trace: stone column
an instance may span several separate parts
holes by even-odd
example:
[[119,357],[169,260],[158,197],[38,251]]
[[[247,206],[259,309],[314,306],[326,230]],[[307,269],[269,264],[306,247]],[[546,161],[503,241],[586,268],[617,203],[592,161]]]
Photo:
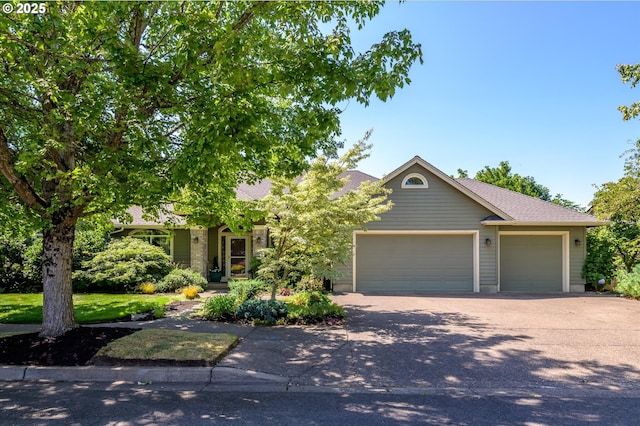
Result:
[[258,256],[260,250],[267,247],[267,232],[266,228],[254,228],[252,231],[252,256]]
[[190,249],[191,253],[190,258],[190,268],[195,271],[201,273],[208,281],[208,267],[207,263],[208,253],[208,233],[206,228],[190,228]]

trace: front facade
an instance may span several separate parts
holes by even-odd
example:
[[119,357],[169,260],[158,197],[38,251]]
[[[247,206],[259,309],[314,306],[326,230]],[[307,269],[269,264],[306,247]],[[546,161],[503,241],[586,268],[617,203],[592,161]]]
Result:
[[[332,284],[334,291],[355,292],[506,292],[513,291],[536,292],[582,292],[585,284],[581,274],[586,252],[586,227],[605,225],[593,217],[537,199],[469,179],[453,179],[417,156],[384,178],[385,185],[393,191],[389,197],[393,203],[393,209],[381,215],[381,220],[367,224],[366,230],[356,231],[353,236],[353,256],[350,264],[339,267],[343,276]],[[239,235],[233,233],[224,225],[207,229],[185,229],[183,221],[170,231],[155,223],[147,222],[134,214],[134,221],[130,224],[118,224],[123,227],[118,234],[151,239],[156,245],[162,241],[176,263],[182,263],[206,275],[208,270],[217,266],[222,271],[223,281],[250,273],[251,260],[268,242],[268,231],[259,224],[250,232]],[[239,187],[239,196],[256,198],[266,195],[269,186],[263,182],[257,187]]]

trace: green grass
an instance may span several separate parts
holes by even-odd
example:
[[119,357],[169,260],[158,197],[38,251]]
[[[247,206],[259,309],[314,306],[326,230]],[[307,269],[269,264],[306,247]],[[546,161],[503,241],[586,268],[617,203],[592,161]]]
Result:
[[[134,313],[142,313],[167,304],[176,300],[181,300],[182,296],[164,295],[120,294],[77,294],[73,296],[75,318],[78,323],[84,323],[107,322],[126,317]],[[0,294],[0,323],[25,324],[38,324],[42,322],[42,293],[36,294]]]
[[97,353],[97,357],[105,357],[128,360],[162,360],[199,361],[210,364],[215,363],[237,344],[238,339],[234,334],[198,333],[174,330],[157,330],[145,329],[128,336],[123,337],[112,342],[103,348]]

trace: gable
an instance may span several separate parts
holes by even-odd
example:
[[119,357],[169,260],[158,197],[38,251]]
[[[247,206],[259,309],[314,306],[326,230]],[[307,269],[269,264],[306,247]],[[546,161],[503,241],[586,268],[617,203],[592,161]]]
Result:
[[[382,214],[380,221],[368,224],[367,229],[374,230],[379,229],[392,230],[460,230],[479,229],[481,220],[496,214],[468,196],[433,172],[418,164],[413,164],[391,178],[385,178],[385,186],[393,191],[388,198],[394,203],[391,210]],[[406,185],[406,178],[420,176],[425,178],[424,186],[411,187]]]

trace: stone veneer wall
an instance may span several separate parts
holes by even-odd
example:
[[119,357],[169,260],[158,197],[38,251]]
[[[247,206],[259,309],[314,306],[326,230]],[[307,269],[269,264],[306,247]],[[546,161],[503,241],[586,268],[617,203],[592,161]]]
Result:
[[207,229],[201,228],[192,228],[190,231],[191,264],[191,269],[200,273],[207,279],[207,267],[208,239],[208,233]]

